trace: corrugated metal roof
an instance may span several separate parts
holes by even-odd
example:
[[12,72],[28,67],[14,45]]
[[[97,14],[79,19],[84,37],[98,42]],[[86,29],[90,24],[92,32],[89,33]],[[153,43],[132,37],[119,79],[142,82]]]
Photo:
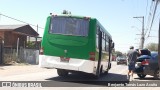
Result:
[[21,25],[0,25],[0,31],[14,31],[15,32],[24,34],[28,36],[38,36],[39,35],[31,26],[26,24],[27,25],[23,24]]
[[0,30],[13,30],[24,26],[27,26],[23,24],[21,25],[0,25]]

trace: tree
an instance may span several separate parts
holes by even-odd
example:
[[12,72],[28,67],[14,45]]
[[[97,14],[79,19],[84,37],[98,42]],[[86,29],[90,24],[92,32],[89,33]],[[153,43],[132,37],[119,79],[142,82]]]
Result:
[[122,52],[118,51],[115,51],[116,56],[122,56],[123,55]]
[[151,51],[158,51],[158,44],[156,43],[151,43],[147,44],[146,48],[150,50]]
[[30,41],[28,41],[26,47],[29,48],[35,48],[35,43]]

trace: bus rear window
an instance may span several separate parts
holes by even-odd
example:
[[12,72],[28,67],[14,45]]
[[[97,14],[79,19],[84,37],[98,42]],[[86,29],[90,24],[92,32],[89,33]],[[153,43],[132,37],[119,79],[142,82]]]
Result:
[[87,19],[80,19],[68,17],[60,17],[56,16],[58,17],[52,17],[50,27],[49,33],[54,34],[61,34],[66,35],[81,36],[88,36],[89,26],[89,20]]

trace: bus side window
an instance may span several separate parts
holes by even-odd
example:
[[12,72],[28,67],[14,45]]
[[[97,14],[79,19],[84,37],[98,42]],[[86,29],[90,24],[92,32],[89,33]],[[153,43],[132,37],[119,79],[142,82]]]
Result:
[[109,39],[106,35],[106,48],[105,48],[108,53],[109,51]]
[[102,38],[102,50],[105,51],[105,40],[106,39]]
[[104,32],[102,32],[102,40],[104,37]]
[[103,31],[102,36],[102,50],[105,51],[105,33]]
[[98,34],[96,34],[96,48],[99,48],[98,43]]
[[98,45],[99,42],[99,38],[98,40],[99,36],[99,33],[100,29],[99,31],[100,27],[98,26],[97,25],[96,32],[96,48],[99,48],[99,43]]
[[107,51],[107,46],[106,45],[107,41],[106,38],[106,34],[105,36],[105,51]]

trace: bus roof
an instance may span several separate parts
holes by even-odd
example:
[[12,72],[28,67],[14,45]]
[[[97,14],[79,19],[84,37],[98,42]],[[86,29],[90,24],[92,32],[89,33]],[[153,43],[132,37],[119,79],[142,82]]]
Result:
[[[96,20],[96,21],[98,24],[102,29],[102,31],[108,35],[111,40],[112,38],[112,36],[110,34],[102,25],[96,18],[85,16],[81,16],[69,14],[61,14],[59,15],[51,15],[53,16],[57,16],[68,17],[81,18],[79,19],[86,18],[90,18],[92,20]],[[49,17],[51,17],[50,15]]]
[[111,40],[112,38],[112,37],[108,31],[104,28],[100,22],[96,19],[98,24],[102,29],[102,31],[108,35]]
[[[57,14],[51,16],[56,16],[69,17],[82,18],[83,18],[87,17],[91,19],[95,19],[97,18],[93,18],[88,16],[82,16],[69,14],[64,14],[56,15]],[[49,15],[49,17],[50,17],[50,16]]]

